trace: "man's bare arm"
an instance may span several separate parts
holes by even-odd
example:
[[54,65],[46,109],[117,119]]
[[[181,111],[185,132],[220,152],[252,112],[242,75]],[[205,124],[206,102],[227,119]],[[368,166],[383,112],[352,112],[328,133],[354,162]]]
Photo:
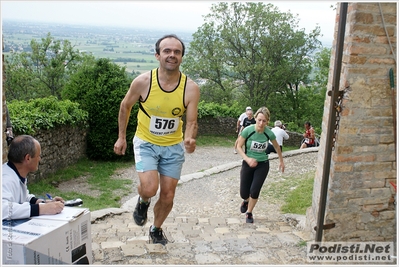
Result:
[[186,91],[185,101],[187,109],[186,112],[186,127],[184,135],[184,144],[187,152],[190,153],[194,152],[196,145],[196,139],[198,128],[197,118],[198,116],[198,105],[200,96],[200,92],[199,88],[197,84],[191,80],[188,80]]
[[148,91],[149,85],[149,77],[148,73],[146,73],[141,75],[134,79],[130,86],[129,90],[120,104],[120,108],[118,118],[118,125],[119,129],[118,134],[118,139],[114,146],[114,152],[119,155],[124,155],[126,150],[127,145],[126,140],[126,132],[131,110],[134,105],[141,97],[145,96]]

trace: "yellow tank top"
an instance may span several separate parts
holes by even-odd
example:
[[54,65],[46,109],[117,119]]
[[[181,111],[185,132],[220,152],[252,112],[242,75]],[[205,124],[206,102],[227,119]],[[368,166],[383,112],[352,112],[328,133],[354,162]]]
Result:
[[186,110],[184,103],[184,96],[187,78],[183,73],[181,73],[180,80],[176,88],[172,91],[168,92],[163,90],[160,85],[158,79],[158,69],[153,69],[151,72],[150,86],[147,98],[139,102],[139,110],[137,116],[138,124],[136,132],[136,136],[145,141],[161,146],[168,146],[180,143],[183,139],[183,124],[182,117]]

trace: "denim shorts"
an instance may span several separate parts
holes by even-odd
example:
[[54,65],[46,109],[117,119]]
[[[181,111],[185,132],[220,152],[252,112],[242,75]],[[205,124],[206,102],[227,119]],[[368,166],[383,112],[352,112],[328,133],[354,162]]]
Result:
[[161,146],[150,143],[139,138],[135,136],[133,139],[133,143],[136,166],[136,172],[144,172],[152,170],[157,170],[161,174],[179,180],[181,175],[182,166],[185,161],[185,155],[184,153],[183,142],[170,146]]

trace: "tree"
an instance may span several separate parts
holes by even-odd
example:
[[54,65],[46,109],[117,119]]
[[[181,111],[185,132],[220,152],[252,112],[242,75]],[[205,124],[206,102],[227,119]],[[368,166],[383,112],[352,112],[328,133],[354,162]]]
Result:
[[[110,59],[101,58],[96,60],[94,64],[88,64],[80,67],[78,71],[71,76],[69,81],[62,92],[63,99],[67,99],[79,103],[81,108],[88,111],[88,117],[89,131],[87,137],[87,146],[86,153],[89,158],[97,160],[111,160],[119,158],[113,151],[113,146],[118,137],[118,116],[120,104],[126,93],[129,87],[130,82],[125,71],[125,67],[121,67],[116,64],[111,62]],[[131,113],[132,117],[129,122],[127,130],[127,135],[128,147],[132,148],[132,142],[137,122],[135,116],[137,113],[137,104]],[[126,150],[127,159],[132,158],[133,154],[132,149]]]
[[83,59],[78,50],[74,50],[69,40],[55,40],[49,32],[45,38],[41,38],[41,43],[34,39],[32,39],[30,44],[32,51],[19,53],[14,51],[10,56],[5,58],[5,72],[6,78],[5,82],[6,98],[9,100],[15,99],[22,100],[28,100],[34,98],[46,97],[52,95],[60,99],[60,93],[68,78],[71,72],[76,71],[76,65]]
[[315,65],[314,63],[315,71],[315,79],[314,77],[315,84],[320,86],[320,89],[325,89],[324,92],[325,92],[328,80],[329,69],[331,56],[331,48],[326,48],[324,47],[321,51],[317,52],[315,58]]
[[305,121],[310,121],[317,132],[320,132],[324,108],[324,104],[327,87],[331,52],[330,48],[324,48],[316,53],[312,59],[313,64],[312,65],[313,78],[309,78],[306,82],[297,84],[293,87],[296,90],[291,90],[291,94],[289,94],[290,90],[287,90],[285,95],[279,92],[272,94],[269,101],[273,120],[282,120],[285,122],[289,123],[289,130],[301,132]]
[[302,117],[302,122],[301,126],[303,127],[303,123],[307,120],[312,122],[313,126],[317,132],[321,132],[321,128],[324,109],[324,103],[326,95],[331,55],[331,48],[323,48],[322,50],[316,53],[314,60],[314,71],[315,77],[312,81],[309,94],[312,97],[309,97],[310,101],[303,100],[300,106],[307,106],[307,109],[303,112]]
[[310,55],[321,43],[316,39],[320,34],[319,26],[308,35],[303,29],[298,30],[298,20],[292,14],[279,12],[277,7],[259,2],[234,2],[228,3],[222,2],[217,4],[212,4],[211,13],[205,16],[205,23],[193,34],[193,38],[182,66],[185,72],[195,78],[206,79],[213,88],[222,92],[233,91],[239,100],[258,107],[266,105],[270,95],[274,92],[285,92],[290,89],[290,85],[297,84],[310,73]]

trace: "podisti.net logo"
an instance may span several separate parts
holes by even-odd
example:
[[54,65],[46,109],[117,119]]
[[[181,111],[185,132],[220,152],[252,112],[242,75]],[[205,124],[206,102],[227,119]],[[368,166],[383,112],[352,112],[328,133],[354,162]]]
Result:
[[393,262],[396,257],[394,254],[394,247],[393,242],[307,242],[307,262],[345,262],[349,263],[370,262]]

